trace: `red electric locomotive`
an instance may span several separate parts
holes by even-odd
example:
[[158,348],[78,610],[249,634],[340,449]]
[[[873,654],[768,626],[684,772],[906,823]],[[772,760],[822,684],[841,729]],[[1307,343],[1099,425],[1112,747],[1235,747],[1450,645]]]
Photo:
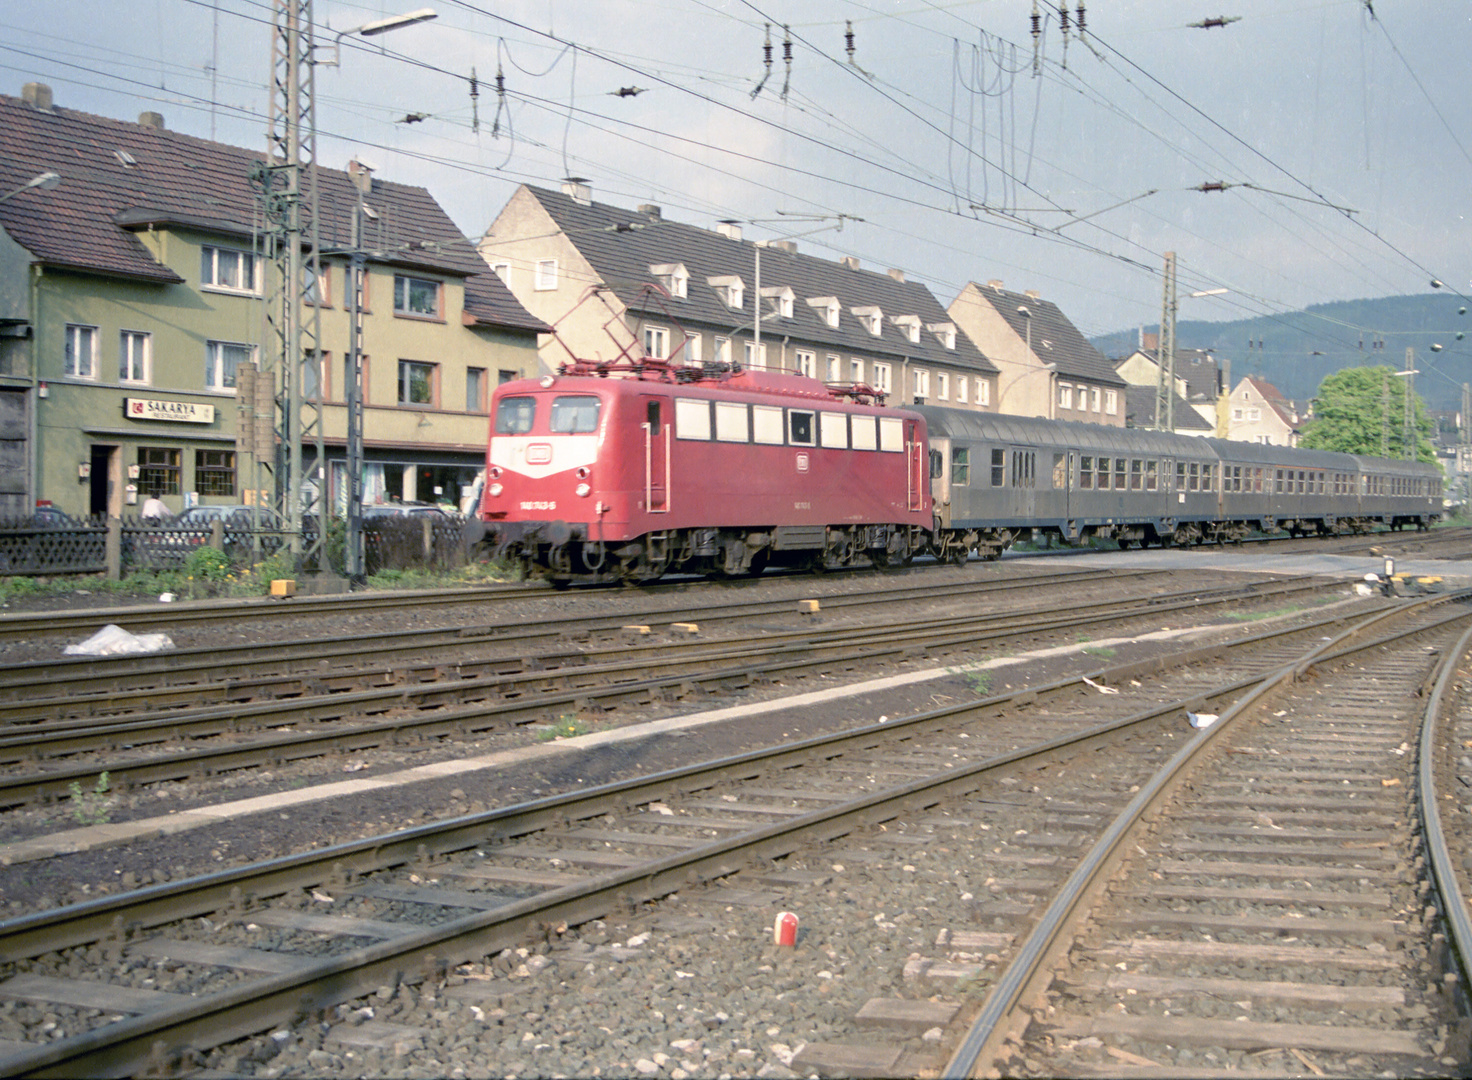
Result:
[[882,407],[867,387],[832,387],[807,377],[756,370],[730,370],[644,360],[622,366],[570,363],[558,375],[503,384],[495,390],[481,516],[494,549],[559,586],[575,581],[650,581],[669,571],[738,576],[769,566],[840,567],[864,559],[881,566],[903,562],[931,544],[933,521],[924,418],[913,412]]

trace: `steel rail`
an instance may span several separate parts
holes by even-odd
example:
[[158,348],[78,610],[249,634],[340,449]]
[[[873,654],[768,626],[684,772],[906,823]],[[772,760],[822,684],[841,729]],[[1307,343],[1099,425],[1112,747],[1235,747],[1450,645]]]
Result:
[[[1112,607],[1105,614],[1040,621],[1029,615],[1012,624],[985,618],[911,636],[887,628],[858,634],[844,630],[831,641],[790,641],[716,657],[707,654],[671,661],[665,675],[575,688],[495,704],[442,708],[429,714],[355,724],[344,730],[295,732],[286,736],[257,738],[245,745],[197,748],[133,759],[124,758],[0,776],[0,807],[65,796],[73,783],[89,782],[104,770],[115,786],[148,784],[315,757],[344,750],[367,749],[408,740],[426,740],[526,723],[562,708],[605,707],[629,700],[648,701],[674,687],[705,686],[730,689],[833,664],[835,652],[848,667],[891,661],[948,647],[973,647],[986,640],[1062,630],[1182,607],[1199,608],[1192,601],[1166,606],[1146,604],[1135,610]],[[479,678],[259,703],[246,710],[227,705],[143,720],[125,716],[112,723],[84,722],[45,741],[37,727],[0,740],[0,764],[28,761],[39,755],[106,751],[120,745],[239,734],[246,720],[261,728],[340,719],[356,708],[360,714],[397,708],[425,710],[438,700],[486,697],[508,684],[505,676]],[[598,668],[529,673],[528,680],[598,678]],[[649,661],[637,660],[611,665],[615,672],[648,671]],[[1261,636],[1292,635],[1304,627],[1288,627]],[[1234,646],[1258,640],[1255,635],[1230,644]],[[782,659],[757,663],[776,651]],[[709,668],[714,659],[731,666]]]
[[[0,704],[0,727],[26,725],[27,734],[41,735],[83,727],[104,717],[168,710],[175,701],[200,706],[208,699],[232,703],[315,694],[337,695],[376,688],[422,684],[450,673],[454,681],[496,676],[510,682],[556,677],[556,672],[590,671],[609,655],[659,665],[675,655],[719,657],[752,644],[770,649],[777,642],[807,643],[815,637],[837,642],[847,635],[858,644],[874,633],[872,625],[824,628],[806,626],[787,629],[763,628],[759,633],[712,639],[691,638],[643,645],[628,641],[532,656],[526,639],[509,642],[512,652],[483,652],[487,639],[479,634],[444,633],[432,658],[406,665],[399,655],[404,647],[360,648],[350,655],[376,660],[376,664],[322,671],[321,655],[302,642],[301,671],[254,678],[224,677],[212,670],[208,649],[187,668],[207,680],[160,687],[140,673],[135,687],[122,689],[116,673],[68,678],[68,691],[101,682],[107,690],[17,698]],[[1267,581],[1208,591],[1194,590],[1145,598],[1137,602],[1140,614],[1199,608],[1215,603],[1289,595],[1322,587],[1318,579],[1302,578],[1285,582]],[[981,615],[974,614],[905,619],[900,632],[915,637],[948,626],[968,627]],[[997,613],[998,626],[1022,622],[1031,629],[1037,616],[1051,614],[1046,607]],[[1072,605],[1071,611],[1119,610],[1117,600]],[[56,685],[49,676],[39,683],[13,684],[7,688],[17,696],[25,689]],[[532,632],[529,638],[563,638],[562,634]],[[411,651],[422,657],[428,643],[416,642]],[[239,660],[227,662],[231,676],[239,670]],[[456,658],[455,650],[472,652],[473,656]],[[385,654],[397,661],[384,667]],[[885,641],[895,631],[885,627]],[[343,655],[335,645],[328,652]]]
[[[778,859],[810,841],[829,841],[893,816],[902,806],[975,791],[985,775],[1022,763],[1109,743],[1130,728],[1257,685],[1258,679],[1248,678],[1152,706],[1134,715],[880,791],[526,899],[354,950],[329,960],[192,1000],[185,1006],[135,1017],[84,1034],[0,1056],[0,1073],[7,1075],[128,1075],[158,1061],[159,1048],[214,1045],[365,993],[408,972],[434,973],[520,942],[552,921],[582,922],[605,915],[616,906],[667,895],[697,881],[730,875],[755,859]],[[738,755],[732,758],[342,845],[0,923],[0,959],[9,961],[117,935],[121,927],[148,927],[225,908],[237,912],[254,900],[361,874],[601,815],[608,807],[638,805],[681,791],[700,791],[723,779],[747,779],[812,758],[830,758],[889,739],[910,738],[920,725],[965,718],[989,706],[1032,703],[1040,693],[1085,685],[1080,677],[860,729]],[[1102,669],[1089,676],[1096,681],[1123,679],[1159,665],[1153,661]]]
[[1388,619],[1472,596],[1472,590],[1462,590],[1375,612],[1311,650],[1308,654],[1260,678],[1257,685],[1226,709],[1212,725],[1201,730],[1162,766],[1153,778],[1140,789],[1069,876],[989,992],[972,1025],[941,1072],[942,1080],[967,1080],[994,1058],[1009,1031],[1004,1026],[1022,1000],[1041,991],[1055,959],[1069,943],[1065,937],[1080,915],[1086,899],[1101,889],[1125,842],[1180,781],[1187,766],[1241,716],[1283,684],[1298,680],[1313,666],[1392,640],[1472,617],[1472,612],[1456,613],[1433,624],[1350,648],[1345,645]]

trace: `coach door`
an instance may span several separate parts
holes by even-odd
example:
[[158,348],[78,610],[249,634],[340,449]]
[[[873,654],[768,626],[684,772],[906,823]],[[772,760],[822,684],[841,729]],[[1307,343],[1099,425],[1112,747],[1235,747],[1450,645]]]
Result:
[[663,399],[653,396],[644,396],[645,419],[641,425],[644,439],[645,472],[644,477],[645,503],[649,513],[666,513],[669,509],[670,465],[670,445],[671,423],[662,414]]
[[1036,467],[1037,451],[1031,447],[1014,446],[1010,448],[1011,467],[1011,483],[1013,490],[1013,505],[1014,513],[1023,520],[1031,521],[1036,518]]

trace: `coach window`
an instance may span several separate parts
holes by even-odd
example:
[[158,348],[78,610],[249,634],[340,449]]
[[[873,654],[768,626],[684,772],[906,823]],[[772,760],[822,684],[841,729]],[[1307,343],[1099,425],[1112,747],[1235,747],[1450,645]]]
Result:
[[951,453],[951,481],[953,485],[962,486],[969,486],[969,447],[953,447]]
[[1035,484],[1035,451],[1013,450],[1012,455],[1012,485],[1016,488],[1033,488]]
[[877,450],[877,436],[876,417],[869,415],[854,415],[850,417],[852,446],[856,450]]
[[681,439],[707,441],[711,439],[710,403],[706,400],[677,398],[675,402],[675,416],[676,436]]
[[553,400],[549,431],[554,434],[588,434],[597,432],[601,405],[600,398],[591,395],[558,396]]
[[1135,491],[1142,490],[1143,472],[1143,462],[1139,459],[1130,459],[1130,477],[1129,484],[1130,490]]
[[1115,475],[1114,486],[1115,490],[1126,490],[1126,482],[1127,459],[1123,458],[1115,458]]
[[1158,490],[1158,462],[1154,460],[1149,460],[1145,462],[1145,487],[1147,491],[1154,491]]
[[1305,470],[1297,470],[1297,494],[1306,494],[1305,481]]
[[1199,463],[1189,462],[1188,483],[1187,491],[1200,491],[1200,468]]
[[810,446],[814,445],[814,413],[808,411],[794,410],[789,410],[788,417],[788,430],[789,442],[793,445]]
[[844,449],[848,448],[848,435],[847,414],[824,412],[819,415],[819,428],[820,444],[825,448]]
[[1079,489],[1089,490],[1093,489],[1093,456],[1081,456],[1079,460]]
[[527,435],[532,429],[535,413],[535,399],[531,397],[506,397],[499,402],[496,414],[494,432],[499,435]]
[[715,405],[715,432],[717,441],[746,443],[749,439],[748,406],[744,403],[722,402],[717,401]]
[[758,444],[779,445],[784,443],[783,413],[781,407],[754,405],[752,409],[753,440]]
[[1067,455],[1061,452],[1054,452],[1051,485],[1053,489],[1060,490],[1067,487],[1068,473]]
[[1099,457],[1097,461],[1096,480],[1096,489],[1101,490],[1109,490],[1110,486],[1111,466],[1111,459],[1107,457]]
[[1006,471],[1006,450],[997,448],[991,450],[991,487],[1005,487]]

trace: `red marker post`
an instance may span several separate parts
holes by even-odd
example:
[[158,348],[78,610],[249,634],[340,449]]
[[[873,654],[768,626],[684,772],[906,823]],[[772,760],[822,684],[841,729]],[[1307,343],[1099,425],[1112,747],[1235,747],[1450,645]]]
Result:
[[773,939],[775,945],[790,947],[795,946],[799,920],[795,914],[790,912],[779,912],[775,919],[773,929]]

